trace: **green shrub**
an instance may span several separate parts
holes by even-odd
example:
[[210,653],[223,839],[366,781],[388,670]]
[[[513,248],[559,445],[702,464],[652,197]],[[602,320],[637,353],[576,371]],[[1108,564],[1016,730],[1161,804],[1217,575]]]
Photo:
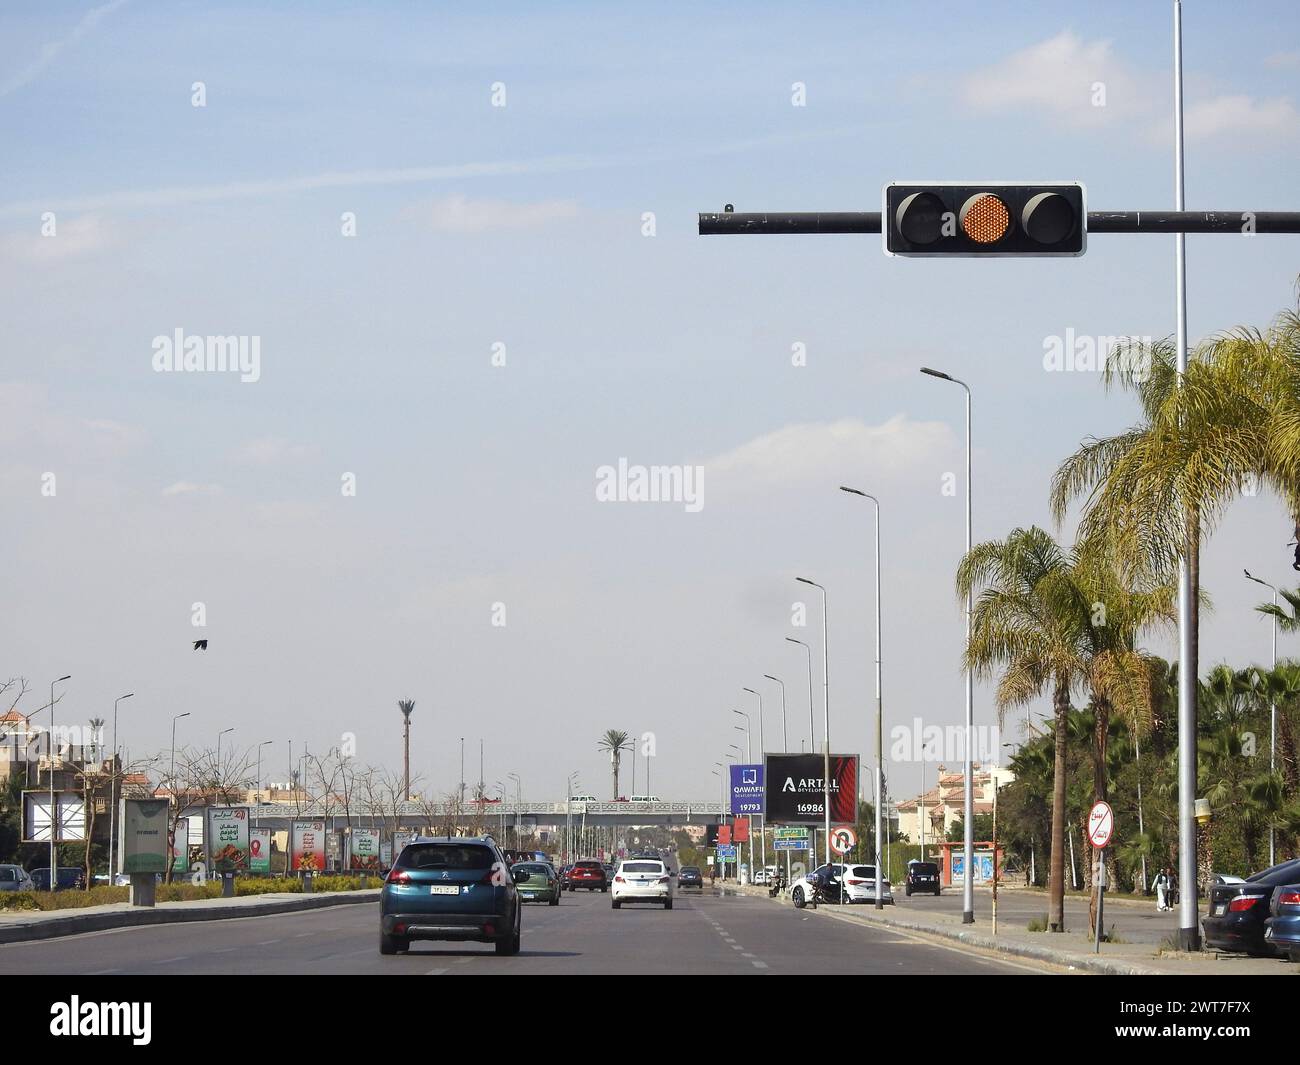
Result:
[[1037,917],[1031,918],[1027,926],[1027,930],[1031,932],[1046,932],[1048,927],[1048,918],[1046,914]]

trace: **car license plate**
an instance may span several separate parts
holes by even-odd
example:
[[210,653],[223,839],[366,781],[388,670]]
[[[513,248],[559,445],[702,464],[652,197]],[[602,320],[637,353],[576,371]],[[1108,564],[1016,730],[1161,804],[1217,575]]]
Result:
[[1226,904],[1219,904],[1213,908],[1213,914],[1217,916],[1225,913],[1226,909]]
[[524,892],[522,896],[526,899],[534,899],[536,896],[534,892]]
[[430,892],[434,895],[458,895],[460,892],[460,887],[456,885],[431,885]]

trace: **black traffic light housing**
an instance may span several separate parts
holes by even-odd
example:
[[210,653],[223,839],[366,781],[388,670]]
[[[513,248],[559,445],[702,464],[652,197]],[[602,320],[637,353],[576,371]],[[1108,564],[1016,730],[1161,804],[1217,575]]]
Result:
[[1086,251],[1087,219],[1085,188],[1079,183],[930,183],[892,183],[884,186],[881,228],[885,254],[899,256],[984,257],[1080,256]]

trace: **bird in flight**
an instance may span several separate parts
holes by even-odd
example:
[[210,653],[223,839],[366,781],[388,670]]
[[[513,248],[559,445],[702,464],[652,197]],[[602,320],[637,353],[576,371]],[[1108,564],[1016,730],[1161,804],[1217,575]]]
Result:
[[196,651],[206,651],[208,647],[208,639],[193,640],[193,649]]

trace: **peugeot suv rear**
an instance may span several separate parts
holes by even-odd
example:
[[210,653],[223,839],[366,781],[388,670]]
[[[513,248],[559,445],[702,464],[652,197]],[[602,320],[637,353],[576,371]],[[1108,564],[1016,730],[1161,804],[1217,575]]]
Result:
[[569,884],[572,889],[584,888],[590,890],[599,890],[603,892],[608,890],[609,879],[601,863],[595,860],[583,860],[575,863],[569,877]]
[[525,870],[514,873],[491,840],[448,838],[416,840],[404,847],[386,879],[381,894],[381,922],[380,953],[388,955],[407,950],[412,939],[493,942],[498,955],[514,955],[520,950],[521,904],[515,881],[529,876]]

